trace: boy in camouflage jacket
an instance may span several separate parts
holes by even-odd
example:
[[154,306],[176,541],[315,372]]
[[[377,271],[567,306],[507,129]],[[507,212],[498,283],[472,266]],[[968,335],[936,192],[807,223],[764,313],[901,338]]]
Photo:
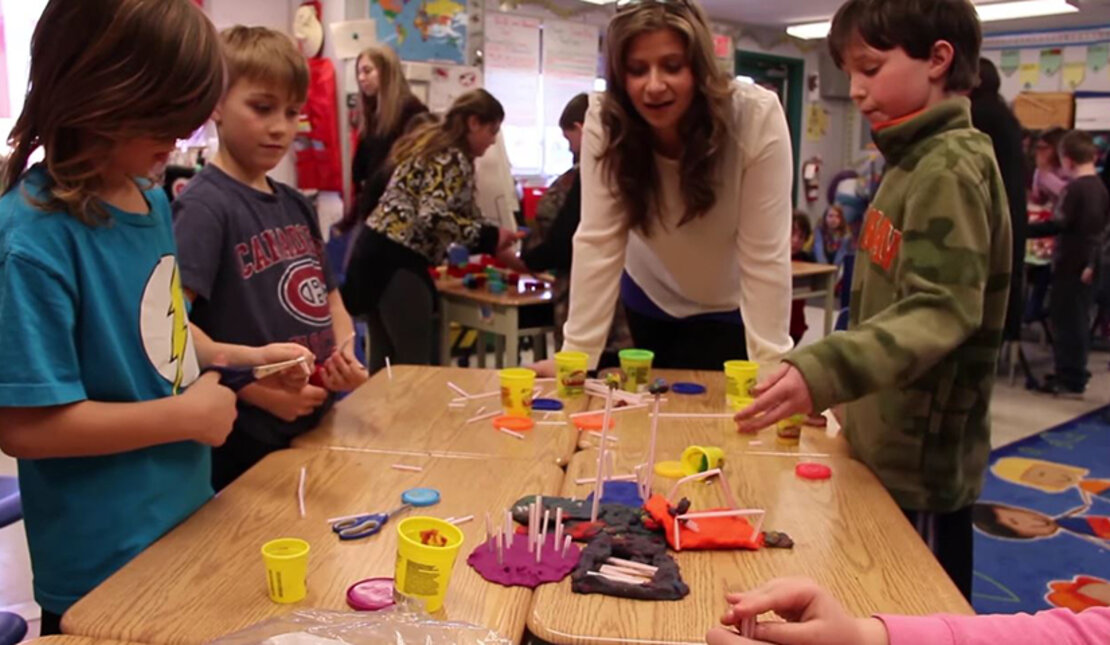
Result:
[[1011,236],[1005,192],[989,138],[972,127],[968,100],[959,95],[973,87],[982,37],[974,9],[968,0],[850,0],[836,14],[828,43],[836,62],[851,76],[851,96],[872,125],[876,143],[886,159],[885,177],[864,219],[853,278],[849,330],[787,355],[782,369],[756,389],[757,401],[736,416],[742,431],[762,428],[790,415],[818,411],[846,401],[845,434],[854,455],[875,472],[965,596],[970,597],[972,572],[971,505],[979,495],[990,449],[990,400],[1006,312],[1010,274]]

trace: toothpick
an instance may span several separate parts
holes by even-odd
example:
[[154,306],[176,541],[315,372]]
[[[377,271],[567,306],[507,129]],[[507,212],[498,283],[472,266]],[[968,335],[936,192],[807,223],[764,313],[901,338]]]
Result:
[[392,371],[390,358],[386,355],[385,361],[388,379],[393,381],[393,375]]
[[520,440],[524,440],[526,436],[521,433],[504,428],[498,428],[499,431]]
[[562,557],[565,558],[567,557],[569,548],[572,542],[572,535],[565,535],[564,539],[562,551]]
[[396,463],[395,464],[391,464],[391,468],[395,470],[414,472],[422,472],[423,468],[418,466],[414,466]]
[[464,390],[452,382],[449,381],[445,384],[456,393],[461,396],[469,399],[470,395]]
[[306,474],[307,467],[303,465],[300,470],[298,487],[297,491],[298,499],[299,517],[304,518],[306,514],[305,507],[305,496]]
[[467,515],[467,516],[456,518],[452,518],[446,521],[454,525],[458,525],[466,523],[471,521],[475,518],[473,515]]
[[479,421],[492,418],[500,415],[502,411],[495,410],[495,411],[481,415],[476,416],[472,417],[465,422],[465,424],[470,424]]
[[596,522],[598,513],[603,484],[602,475],[604,467],[604,459],[606,448],[606,439],[608,432],[613,400],[613,387],[610,385],[607,389],[607,393],[602,423],[602,434],[600,444],[601,453],[599,459],[593,500],[592,501],[590,522]]
[[733,419],[736,415],[733,413],[660,413],[659,418],[678,419]]

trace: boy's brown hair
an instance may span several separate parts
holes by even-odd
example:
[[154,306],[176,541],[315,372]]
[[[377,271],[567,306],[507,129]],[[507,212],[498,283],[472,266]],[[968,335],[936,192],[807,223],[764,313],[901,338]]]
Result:
[[309,73],[306,60],[288,35],[268,28],[238,25],[224,30],[220,34],[226,62],[229,88],[242,79],[274,86],[287,92],[292,103],[303,103],[306,99],[309,80]]
[[208,120],[224,88],[219,38],[208,20],[191,0],[51,0],[41,15],[32,38],[29,84],[23,109],[8,138],[12,151],[3,171],[2,181],[4,193],[16,186],[34,150],[45,148],[45,165],[49,178],[43,199],[31,202],[41,209],[66,212],[88,226],[107,222],[110,216],[97,197],[112,150],[119,142],[139,138],[186,138]]
[[1091,134],[1080,130],[1072,130],[1062,137],[1059,144],[1059,154],[1076,164],[1087,164],[1095,162],[1099,152]]
[[982,39],[980,22],[975,9],[969,0],[850,0],[835,13],[828,40],[829,50],[837,65],[843,69],[845,52],[857,37],[871,47],[883,51],[901,48],[913,59],[928,60],[937,41],[946,41],[953,46],[954,56],[946,78],[945,89],[952,92],[972,90],[978,82],[979,55]]

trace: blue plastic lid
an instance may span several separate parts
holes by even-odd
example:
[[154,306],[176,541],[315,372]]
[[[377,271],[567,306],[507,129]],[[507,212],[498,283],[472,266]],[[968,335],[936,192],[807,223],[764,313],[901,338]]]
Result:
[[678,382],[671,385],[671,390],[677,394],[688,395],[696,395],[706,393],[706,386],[697,383],[685,382]]
[[560,400],[541,398],[539,399],[534,399],[532,403],[532,407],[534,411],[559,411],[564,409],[564,405]]
[[403,503],[411,505],[415,507],[424,507],[436,504],[440,501],[440,491],[430,488],[414,488],[405,491],[401,497]]

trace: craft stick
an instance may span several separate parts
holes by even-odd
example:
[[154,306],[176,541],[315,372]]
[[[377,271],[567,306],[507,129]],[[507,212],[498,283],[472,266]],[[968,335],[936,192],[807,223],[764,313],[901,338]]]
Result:
[[563,510],[561,506],[556,508],[556,513],[555,518],[556,524],[553,544],[557,549],[562,542],[563,534]]
[[414,466],[396,463],[395,464],[391,464],[391,468],[395,470],[407,471],[414,472],[422,472],[423,468],[418,466]]
[[448,522],[456,526],[462,524],[472,521],[475,517],[472,515],[468,515],[462,517],[449,519]]
[[484,406],[480,406],[478,410],[476,410],[474,414],[477,415],[475,416],[480,415],[486,411],[486,407]]
[[512,512],[506,508],[504,520],[504,529],[507,535],[507,544],[511,550],[515,536],[515,532],[513,528]]
[[386,355],[385,361],[388,379],[393,381],[393,376],[390,358]]
[[614,388],[607,386],[607,393],[602,424],[600,447],[601,452],[599,459],[597,474],[595,484],[594,496],[592,502],[590,519],[591,523],[597,521],[599,506],[603,485],[602,476],[606,446],[606,440],[612,410],[613,392]]
[[788,457],[807,458],[829,458],[831,454],[825,453],[804,453],[765,451],[746,451],[739,454],[746,456]]
[[327,519],[326,522],[329,524],[333,524],[342,521],[356,518],[373,513],[369,511],[367,512],[359,513],[341,516]]
[[525,440],[525,435],[521,433],[504,428],[498,428],[498,431],[513,437],[519,440]]
[[500,415],[502,411],[496,410],[495,411],[481,415],[473,416],[464,423],[469,424],[479,421],[492,418]]
[[306,474],[307,467],[303,465],[300,470],[298,488],[298,500],[299,516],[304,519],[305,516],[305,496]]
[[566,558],[568,554],[569,548],[572,542],[572,536],[566,535],[564,538],[562,552],[562,557]]
[[647,572],[654,573],[658,570],[658,567],[625,559],[614,557],[610,557],[605,561],[607,562],[630,568],[640,568]]
[[462,397],[470,399],[470,395],[464,390],[452,382],[448,381],[446,384],[448,388],[449,388]]
[[[633,474],[623,474],[621,475],[606,475],[602,481],[636,481],[637,475]],[[578,485],[587,484],[596,481],[594,478],[579,478],[574,481]]]
[[536,421],[535,423],[536,425],[555,426],[562,426],[566,425],[566,421]]
[[492,525],[490,513],[487,511],[485,515],[485,520],[486,540],[490,547],[491,551],[493,547],[492,540]]
[[599,570],[602,573],[608,573],[635,578],[642,578],[648,580],[652,577],[643,570],[630,569],[622,568],[618,566],[603,564]]
[[614,582],[618,582],[627,584],[640,585],[646,584],[649,581],[613,574],[603,573],[599,571],[588,571],[587,575],[592,576],[601,577]]
[[[601,432],[593,430],[589,430],[586,434],[597,437],[600,440],[602,436]],[[607,437],[606,440],[615,443],[619,442],[619,437]]]
[[659,418],[678,419],[696,419],[700,418],[705,419],[733,419],[735,415],[734,413],[660,413]]

